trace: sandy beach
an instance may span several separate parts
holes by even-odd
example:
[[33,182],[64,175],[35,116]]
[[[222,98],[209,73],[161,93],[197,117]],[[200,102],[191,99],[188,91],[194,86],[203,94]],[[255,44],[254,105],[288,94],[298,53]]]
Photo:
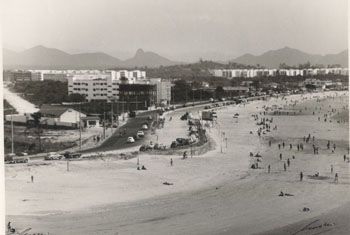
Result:
[[[194,156],[182,161],[182,155],[158,155],[150,153],[139,154],[139,162],[147,167],[146,171],[137,171],[137,158],[121,160],[110,155],[116,155],[126,150],[110,151],[108,156],[93,160],[73,161],[69,163],[69,172],[65,161],[47,162],[40,160],[33,160],[27,165],[6,165],[5,171],[6,183],[6,210],[7,220],[20,230],[30,228],[32,232],[40,232],[54,234],[263,234],[294,234],[312,219],[320,217],[328,226],[316,228],[310,233],[303,231],[296,234],[315,234],[320,231],[326,232],[339,231],[335,234],[347,234],[343,214],[349,213],[350,192],[349,153],[348,92],[326,92],[274,98],[264,101],[256,101],[233,106],[225,106],[217,109],[218,118],[217,123],[206,129],[210,140],[211,150],[199,156],[194,148]],[[180,117],[187,109],[167,113],[164,128],[157,130],[155,135],[150,136],[150,140],[168,145],[176,138],[186,136],[188,128],[186,121],[181,121]],[[256,124],[261,118],[274,119],[271,123],[271,131],[263,130],[260,137],[256,131],[261,127]],[[256,163],[256,158],[248,156],[250,152],[262,155],[258,169],[251,169],[251,165]],[[197,117],[199,108],[193,108],[192,114]],[[278,196],[281,191],[293,196]],[[296,149],[299,143],[303,143],[303,150]],[[313,153],[313,144],[318,150],[318,154]],[[310,134],[310,139],[308,143],[303,140]],[[338,183],[334,182],[336,172],[338,176]],[[284,113],[275,115],[272,110]],[[174,162],[173,166],[169,165],[171,157]],[[320,177],[310,177],[318,172]],[[284,164],[291,163],[284,171]],[[239,114],[238,118],[232,118],[235,113]],[[34,184],[29,178],[34,175]],[[167,181],[174,185],[163,185]],[[304,173],[300,182],[300,172]],[[258,115],[257,121],[252,115]],[[330,149],[326,147],[330,140]],[[347,205],[340,210],[336,208]]]

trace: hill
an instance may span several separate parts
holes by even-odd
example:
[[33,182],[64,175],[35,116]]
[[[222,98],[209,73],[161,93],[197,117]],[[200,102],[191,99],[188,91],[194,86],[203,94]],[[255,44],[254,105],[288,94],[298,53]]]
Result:
[[7,69],[107,69],[113,67],[155,67],[173,65],[178,64],[178,62],[174,62],[153,52],[145,52],[141,49],[138,50],[134,57],[124,61],[104,53],[99,52],[93,53],[70,54],[54,48],[49,48],[42,46],[37,46],[18,53],[4,48],[3,53],[4,68]]
[[277,50],[271,50],[266,52],[261,55],[256,56],[251,54],[246,54],[235,59],[231,61],[234,62],[249,65],[258,65],[263,66],[269,68],[278,68],[280,64],[284,63],[290,66],[295,66],[309,62],[312,64],[320,64],[324,65],[339,64],[344,67],[348,67],[348,50],[343,51],[337,54],[321,55],[308,54],[299,50],[287,47],[285,47]]

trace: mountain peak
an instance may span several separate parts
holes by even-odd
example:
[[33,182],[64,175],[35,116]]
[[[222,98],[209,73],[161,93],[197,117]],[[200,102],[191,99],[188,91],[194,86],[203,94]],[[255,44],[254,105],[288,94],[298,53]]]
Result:
[[142,50],[141,48],[137,50],[135,56],[139,56],[144,54],[145,53],[143,49]]

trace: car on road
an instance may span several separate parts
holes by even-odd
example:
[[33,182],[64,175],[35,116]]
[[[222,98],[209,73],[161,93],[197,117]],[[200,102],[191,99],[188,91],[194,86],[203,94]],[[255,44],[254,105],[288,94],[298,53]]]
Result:
[[148,125],[147,124],[143,124],[141,129],[144,130],[148,130]]
[[137,134],[138,137],[144,137],[144,135],[145,135],[143,131],[138,131]]
[[24,163],[28,163],[28,157],[24,156],[16,156],[16,154],[12,153],[5,155],[5,163],[9,164]]
[[214,99],[212,98],[209,99],[210,102],[214,102]]
[[48,153],[48,155],[44,157],[44,160],[59,160],[63,158],[63,155],[59,154],[55,152],[52,152]]
[[65,154],[64,152],[64,157],[67,159],[75,159],[80,158],[82,154],[81,153],[71,152],[66,152]]
[[135,141],[136,140],[132,137],[128,137],[127,139],[127,143],[134,143]]

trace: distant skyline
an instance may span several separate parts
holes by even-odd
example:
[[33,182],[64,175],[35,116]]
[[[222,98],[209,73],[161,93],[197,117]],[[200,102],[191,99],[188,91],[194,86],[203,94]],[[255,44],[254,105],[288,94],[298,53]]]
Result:
[[313,54],[328,54],[337,53],[348,48],[348,9],[347,0],[222,0],[218,1],[210,0],[179,0],[175,1],[161,0],[72,0],[68,1],[50,0],[2,0],[2,37],[3,47],[13,50],[19,51],[39,45],[55,48],[71,53],[92,52],[104,52],[121,59],[125,59],[133,56],[137,49],[141,48],[146,51],[152,51],[173,60],[186,62],[200,59],[227,60],[248,53],[258,55],[268,51],[288,46]]

